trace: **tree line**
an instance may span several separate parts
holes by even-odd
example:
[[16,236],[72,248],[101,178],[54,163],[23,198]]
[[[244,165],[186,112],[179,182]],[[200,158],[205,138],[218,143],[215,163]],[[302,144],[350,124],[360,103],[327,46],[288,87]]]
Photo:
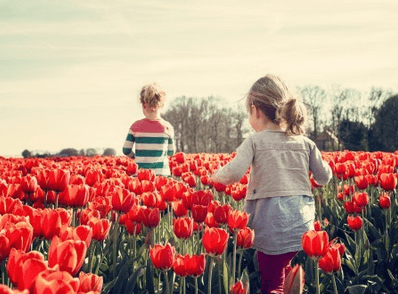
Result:
[[[354,89],[334,86],[328,91],[319,86],[308,85],[297,89],[297,93],[307,107],[310,122],[307,134],[311,139],[315,141],[320,149],[326,151],[333,151],[346,149],[356,151],[360,150],[369,151],[394,151],[398,149],[398,96],[391,91],[380,88],[372,88],[367,96]],[[182,96],[175,98],[163,116],[168,121],[174,126],[176,146],[178,151],[189,153],[207,152],[214,153],[229,153],[235,150],[242,142],[249,131],[250,127],[247,122],[247,114],[244,106],[236,104],[229,107],[225,100],[212,96],[205,98],[199,98]]]
[[[335,86],[328,90],[316,85],[308,85],[297,89],[297,93],[307,107],[310,123],[306,134],[317,143],[318,148],[325,151],[332,151],[345,149],[355,151],[393,151],[398,150],[398,95],[391,91],[380,88],[372,88],[366,96],[354,89]],[[177,151],[188,153],[231,153],[241,144],[251,129],[248,123],[246,110],[243,103],[227,103],[224,99],[211,96],[202,98],[181,96],[174,99],[162,116],[173,125],[175,133],[175,142]],[[112,148],[105,148],[101,150],[92,148],[78,150],[73,148],[65,148],[56,154],[42,153],[25,150],[21,153],[23,157],[79,156],[92,156],[99,155],[116,156],[116,151]]]

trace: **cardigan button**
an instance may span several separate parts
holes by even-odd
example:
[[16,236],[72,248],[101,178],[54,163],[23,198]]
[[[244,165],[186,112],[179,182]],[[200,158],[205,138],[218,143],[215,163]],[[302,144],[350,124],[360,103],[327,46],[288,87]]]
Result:
[[253,194],[257,193],[256,192],[256,189],[253,189]]

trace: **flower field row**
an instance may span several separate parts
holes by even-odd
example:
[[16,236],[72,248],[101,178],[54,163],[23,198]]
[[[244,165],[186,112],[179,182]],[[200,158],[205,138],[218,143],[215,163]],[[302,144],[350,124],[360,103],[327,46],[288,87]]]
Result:
[[[235,154],[188,154],[178,153],[169,158],[172,177],[156,176],[149,170],[138,170],[134,160],[126,157],[76,157],[41,159],[0,159],[0,248],[1,278],[0,293],[228,293],[256,293],[259,289],[259,278],[256,254],[251,248],[255,232],[247,227],[249,215],[242,211],[250,171],[237,183],[227,186],[211,182],[210,177],[217,169],[230,161]],[[398,248],[397,241],[398,229],[396,192],[398,156],[393,153],[346,152],[323,153],[324,158],[333,169],[334,178],[327,186],[321,187],[310,176],[316,201],[316,230],[303,235],[303,250],[293,259],[295,266],[286,280],[286,288],[301,288],[300,265],[305,271],[305,289],[310,293],[320,292],[355,293],[396,293],[398,289]]]

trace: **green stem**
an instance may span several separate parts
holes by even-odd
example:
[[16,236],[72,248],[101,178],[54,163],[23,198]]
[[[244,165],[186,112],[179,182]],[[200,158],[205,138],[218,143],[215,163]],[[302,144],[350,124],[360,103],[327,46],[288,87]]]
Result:
[[171,293],[170,291],[170,287],[168,277],[168,271],[164,271],[165,278],[166,282],[166,292],[167,294]]
[[89,251],[90,249],[89,256],[89,273],[92,273],[93,263],[93,256],[96,245],[95,240],[92,240],[94,241],[90,244]]
[[6,260],[4,259],[1,264],[2,281],[2,284],[6,285]]
[[335,276],[336,275],[332,274],[332,280],[333,284],[334,294],[338,294],[338,291],[336,281]]
[[114,278],[116,277],[116,273],[117,255],[117,251],[118,231],[118,224],[119,216],[116,211],[115,219],[113,237],[114,237],[113,242],[113,262],[112,266]]
[[316,289],[316,293],[319,294],[320,294],[320,290],[319,277],[319,266],[318,261],[315,261],[316,265],[315,266],[315,275]]
[[210,259],[209,269],[208,284],[208,294],[209,294],[213,293],[211,291],[212,279],[213,263],[213,259],[211,256]]
[[243,256],[243,251],[240,252],[238,267],[238,279],[241,275],[241,267]]
[[233,253],[233,265],[232,274],[233,280],[232,278],[232,283],[235,284],[236,268],[236,250],[237,244],[236,246],[237,240],[237,233],[235,230],[234,234],[234,238]]

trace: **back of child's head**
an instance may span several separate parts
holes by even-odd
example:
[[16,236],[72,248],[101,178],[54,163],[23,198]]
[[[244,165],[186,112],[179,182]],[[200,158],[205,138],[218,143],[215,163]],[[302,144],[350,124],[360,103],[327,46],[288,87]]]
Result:
[[164,102],[165,96],[165,92],[163,92],[161,88],[155,83],[151,84],[150,84],[143,86],[143,87],[140,94],[140,103],[147,106],[151,110],[155,110],[162,107]]
[[249,112],[252,104],[263,112],[266,117],[275,123],[286,126],[287,135],[299,135],[304,134],[307,123],[307,113],[306,108],[302,102],[290,91],[284,81],[278,77],[273,75],[266,75],[255,82],[251,88],[246,101],[246,106]]

